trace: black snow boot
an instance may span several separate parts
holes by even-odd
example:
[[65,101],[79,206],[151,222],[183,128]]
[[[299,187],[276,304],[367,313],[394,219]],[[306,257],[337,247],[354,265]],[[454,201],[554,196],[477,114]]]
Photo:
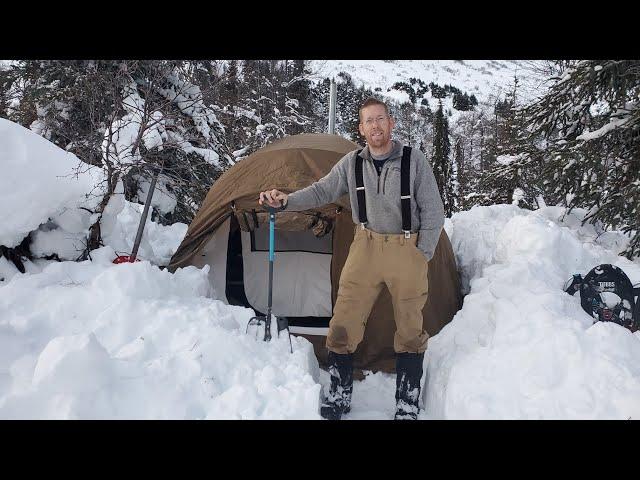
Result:
[[352,354],[339,354],[329,351],[328,359],[329,363],[329,371],[331,379],[329,394],[321,406],[321,416],[326,419],[331,420],[340,420],[342,415],[350,412],[353,383],[353,373]]
[[419,412],[420,384],[423,371],[423,365],[424,353],[396,353],[396,370],[397,374],[396,383],[396,407],[395,420],[416,420]]

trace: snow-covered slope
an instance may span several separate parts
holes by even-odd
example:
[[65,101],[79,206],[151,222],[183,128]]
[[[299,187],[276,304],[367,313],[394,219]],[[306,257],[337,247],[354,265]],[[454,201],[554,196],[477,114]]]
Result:
[[[530,61],[504,60],[313,60],[310,65],[314,75],[318,79],[334,77],[341,71],[348,73],[357,85],[363,84],[373,90],[380,88],[380,93],[399,100],[407,100],[406,94],[396,91],[386,92],[395,82],[406,81],[412,77],[418,78],[428,83],[433,82],[441,86],[449,84],[469,94],[474,94],[480,103],[485,102],[493,95],[503,95],[513,83],[516,74],[520,83],[520,92],[523,98],[530,99],[537,95],[544,80],[531,72]],[[436,101],[427,95],[432,108],[436,105]]]

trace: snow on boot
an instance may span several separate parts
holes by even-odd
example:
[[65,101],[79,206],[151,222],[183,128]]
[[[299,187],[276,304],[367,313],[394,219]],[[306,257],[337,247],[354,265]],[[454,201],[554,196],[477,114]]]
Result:
[[353,375],[352,354],[339,354],[329,351],[329,370],[331,382],[329,394],[321,406],[321,416],[326,419],[331,420],[340,420],[342,415],[350,411],[353,382]]
[[424,353],[396,353],[396,370],[397,374],[396,381],[396,407],[395,420],[416,420],[419,412],[420,384],[423,371],[423,365]]

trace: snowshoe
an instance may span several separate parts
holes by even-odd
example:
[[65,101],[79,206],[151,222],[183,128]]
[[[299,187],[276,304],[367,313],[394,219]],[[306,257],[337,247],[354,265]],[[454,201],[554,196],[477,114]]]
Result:
[[584,278],[577,273],[565,285],[565,292],[574,295],[579,289],[582,308],[597,321],[612,321],[633,331],[637,330],[640,325],[637,305],[635,299],[635,291],[627,275],[618,267],[608,264],[603,264],[593,268]]

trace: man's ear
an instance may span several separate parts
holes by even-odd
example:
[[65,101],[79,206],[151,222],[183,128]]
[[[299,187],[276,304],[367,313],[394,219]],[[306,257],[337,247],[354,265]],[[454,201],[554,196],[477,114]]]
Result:
[[364,133],[362,124],[360,123],[358,127],[359,129],[360,134],[364,137],[365,135],[365,133]]

